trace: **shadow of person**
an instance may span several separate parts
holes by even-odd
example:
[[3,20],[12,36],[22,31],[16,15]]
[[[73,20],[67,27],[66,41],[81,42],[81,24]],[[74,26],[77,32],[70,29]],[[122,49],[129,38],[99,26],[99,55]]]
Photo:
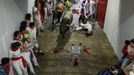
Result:
[[55,41],[57,42],[56,49],[58,49],[58,52],[57,53],[63,50],[64,50],[65,45],[66,45],[70,38],[72,33],[69,31],[66,33],[66,35],[64,39],[59,33],[57,40]]

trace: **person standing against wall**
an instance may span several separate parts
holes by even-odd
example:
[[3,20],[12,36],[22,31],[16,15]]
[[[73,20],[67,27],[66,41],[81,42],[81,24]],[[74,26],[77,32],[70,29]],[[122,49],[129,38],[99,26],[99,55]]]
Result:
[[27,65],[25,60],[21,55],[21,43],[20,42],[16,42],[11,44],[10,57],[11,61],[10,62],[12,65],[15,71],[13,72],[17,72],[17,75],[28,75],[27,69]]
[[94,0],[90,0],[90,8],[89,6],[90,10],[90,14],[87,16],[90,17],[91,20],[95,20],[96,10],[96,1]]
[[37,29],[37,35],[39,35],[40,34],[41,22],[39,13],[38,8],[38,4],[35,0],[35,4],[33,8],[33,20]]

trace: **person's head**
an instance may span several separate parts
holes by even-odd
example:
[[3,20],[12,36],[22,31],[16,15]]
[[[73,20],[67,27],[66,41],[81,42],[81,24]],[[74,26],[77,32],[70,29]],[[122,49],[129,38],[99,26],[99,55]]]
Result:
[[79,20],[79,24],[80,23],[86,24],[87,22],[87,18],[86,20],[85,16],[80,16]]
[[125,40],[125,44],[128,45],[130,44],[130,41],[129,40]]
[[30,21],[31,19],[31,14],[29,13],[28,12],[25,16],[25,20],[26,20]]
[[83,48],[86,48],[85,44],[84,46],[83,44]]
[[39,1],[35,0],[34,5],[36,7],[38,7],[38,2]]
[[5,57],[1,59],[1,64],[4,65],[8,65],[9,63],[9,58]]
[[79,43],[79,46],[82,46],[82,43]]
[[133,38],[130,42],[130,45],[133,49],[134,47],[134,40]]
[[26,21],[22,21],[20,25],[19,31],[22,32],[26,31],[27,23]]
[[15,31],[13,37],[14,38],[20,38],[21,36],[20,37],[20,32],[19,31]]
[[71,45],[74,46],[74,44]]
[[32,29],[34,29],[35,25],[34,26],[34,22],[30,22],[29,27]]
[[87,22],[87,20],[84,16],[84,20],[83,18],[82,22],[84,24],[88,23]]
[[65,3],[65,5],[68,11],[69,9],[70,11],[71,5],[71,4],[69,0],[67,0]]
[[83,0],[84,5],[85,3],[87,1]]
[[20,48],[21,44],[20,42],[15,42],[11,44],[11,48],[12,50],[16,50]]

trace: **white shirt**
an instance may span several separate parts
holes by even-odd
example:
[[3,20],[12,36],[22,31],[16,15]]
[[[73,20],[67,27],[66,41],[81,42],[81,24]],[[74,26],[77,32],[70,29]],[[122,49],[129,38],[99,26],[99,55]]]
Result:
[[39,15],[38,9],[35,7],[33,7],[33,16],[34,14],[33,18],[39,20],[40,20]]
[[79,24],[78,19],[79,21],[80,13],[80,6],[79,8],[78,4],[74,4],[72,8],[71,6],[71,10],[76,9],[78,9],[78,14],[74,14],[73,12],[73,20],[71,25],[73,25],[78,26]]
[[91,23],[90,25],[88,21],[87,24],[85,24],[81,23],[80,25],[89,30],[87,31],[90,33],[92,30],[92,26]]
[[21,56],[21,52],[19,48],[18,50],[14,51],[10,50],[10,55],[11,59],[13,57],[20,57]]
[[96,5],[95,7],[96,3],[96,2],[92,0],[90,0],[90,5],[89,9],[90,7],[90,12],[89,16],[95,13],[96,11]]

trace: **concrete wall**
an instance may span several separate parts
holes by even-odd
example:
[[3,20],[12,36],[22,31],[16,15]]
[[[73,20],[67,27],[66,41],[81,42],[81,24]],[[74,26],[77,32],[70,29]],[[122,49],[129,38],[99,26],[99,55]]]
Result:
[[24,20],[24,16],[28,11],[28,13],[32,13],[32,8],[34,4],[34,0],[0,0],[0,59],[3,57],[8,56],[8,52],[11,42],[12,42],[13,32],[19,28],[20,24],[21,21]]
[[28,0],[28,7],[26,8],[28,8],[27,12],[32,14],[32,8],[34,5],[34,1],[36,0]]
[[23,18],[24,15],[20,9],[19,9],[14,0],[0,0],[0,59],[3,57],[8,56],[8,53],[10,45],[12,40],[13,32],[18,29],[20,22],[21,20],[22,22]]
[[134,0],[121,0],[121,15],[120,20],[121,18],[120,22],[121,20],[121,25],[134,14],[134,7],[133,9],[134,3],[133,5],[134,1]]
[[107,8],[105,21],[104,26],[104,31],[106,34],[109,40],[109,41],[112,45],[114,49],[115,53],[119,58],[121,54],[119,48],[119,39],[120,35],[119,37],[120,33],[120,25],[119,27],[120,23],[120,0],[108,0]]
[[119,26],[121,26],[120,37],[121,37],[120,42],[120,46],[121,48],[124,44],[124,41],[127,40],[132,40],[130,39],[134,38],[134,7],[133,9],[134,3],[133,5],[134,1],[134,0],[129,0],[125,1],[127,0],[122,0],[121,5],[121,18],[120,16],[121,21],[121,25]]
[[134,0],[108,0],[108,4],[106,16],[104,27],[104,31],[106,34],[109,40],[109,41],[112,45],[115,51],[116,55],[120,58],[122,55],[121,50],[124,44],[124,41],[127,40],[132,40],[130,39],[134,38],[134,8],[132,6],[134,6],[133,4],[134,2]]
[[21,10],[24,14],[27,13],[28,9],[28,1],[31,1],[29,0],[15,0],[15,1],[17,5]]
[[15,0],[16,3],[21,10],[24,14],[27,13],[31,13],[32,15],[32,8],[34,5],[34,1],[36,0]]
[[34,1],[36,0],[15,0],[15,1],[17,5],[21,10],[24,14],[29,13],[33,14],[32,13],[32,8],[34,5]]

